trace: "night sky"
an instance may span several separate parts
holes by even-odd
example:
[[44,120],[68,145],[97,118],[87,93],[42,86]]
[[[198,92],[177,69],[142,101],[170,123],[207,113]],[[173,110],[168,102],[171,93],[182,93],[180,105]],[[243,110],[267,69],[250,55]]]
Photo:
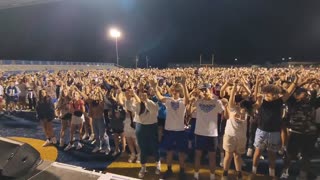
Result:
[[203,54],[203,60],[209,63],[211,58],[211,54],[214,53],[216,62],[220,64],[233,63],[236,57],[241,64],[251,63],[280,62],[282,57],[293,57],[293,60],[315,61],[320,60],[320,0],[314,0],[188,0],[66,0],[61,2],[9,9],[0,11],[0,59],[60,60],[71,61],[96,61],[115,62],[115,41],[107,36],[108,29],[115,26],[122,30],[122,36],[119,42],[120,65],[134,65],[136,55],[140,56],[140,68],[145,65],[145,56],[149,57],[151,66],[162,66],[170,62],[199,62],[199,54]]

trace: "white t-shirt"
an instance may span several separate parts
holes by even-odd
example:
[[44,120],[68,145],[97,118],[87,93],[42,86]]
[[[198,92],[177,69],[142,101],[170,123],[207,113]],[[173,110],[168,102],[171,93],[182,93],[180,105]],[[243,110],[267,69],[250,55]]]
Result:
[[245,137],[246,137],[247,127],[247,118],[248,116],[246,112],[241,113],[240,110],[241,109],[237,107],[235,108],[229,109],[229,118],[227,121],[225,130],[225,134],[230,136]]
[[172,98],[166,98],[165,104],[167,112],[165,124],[165,130],[174,131],[182,131],[186,130],[184,128],[185,126],[184,119],[186,111],[186,107],[184,101],[185,100],[180,98],[176,100],[175,100]]
[[140,115],[140,103],[133,102],[132,100],[127,100],[125,103],[125,108],[128,110],[133,112],[134,114],[134,122],[147,125],[150,124],[154,124],[158,122],[157,118],[158,114],[158,104],[150,100],[147,100],[145,104],[146,108],[145,112]]
[[224,107],[221,102],[220,100],[216,99],[208,100],[200,99],[196,101],[196,110],[197,108],[196,115],[196,121],[195,134],[203,136],[216,137],[218,136],[218,126],[217,124],[218,120],[218,113],[222,113],[224,109]]

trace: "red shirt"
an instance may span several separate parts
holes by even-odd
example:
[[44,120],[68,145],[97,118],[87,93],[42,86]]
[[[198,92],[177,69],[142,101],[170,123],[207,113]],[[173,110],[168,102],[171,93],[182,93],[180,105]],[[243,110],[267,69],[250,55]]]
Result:
[[82,107],[84,106],[84,101],[82,100],[77,100],[79,101],[71,100],[69,106],[70,104],[70,109],[73,108],[75,112],[76,111],[82,111]]

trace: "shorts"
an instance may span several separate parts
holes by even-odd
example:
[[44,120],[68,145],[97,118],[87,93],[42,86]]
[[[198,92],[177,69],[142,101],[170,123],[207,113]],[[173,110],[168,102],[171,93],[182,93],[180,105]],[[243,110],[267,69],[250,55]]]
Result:
[[61,120],[71,120],[72,116],[72,114],[71,113],[68,113],[64,114],[61,118]]
[[179,152],[186,152],[188,148],[188,137],[186,132],[184,131],[171,131],[165,130],[164,133],[163,141],[163,145],[164,149],[169,150],[167,151],[176,150]]
[[228,152],[235,152],[239,154],[244,154],[246,151],[246,139],[248,139],[244,136],[230,136],[225,134],[223,137],[223,149]]
[[125,137],[127,137],[136,138],[135,129],[134,129],[130,127],[126,128],[125,127],[124,133]]
[[125,132],[124,131],[123,129],[112,129],[112,132],[117,134],[121,134]]
[[197,135],[195,137],[195,149],[198,150],[206,151],[211,152],[216,152],[218,145],[218,137],[213,137]]
[[71,124],[78,125],[82,124],[85,120],[84,117],[84,115],[83,115],[80,117],[73,115],[72,114],[71,123]]
[[161,118],[157,118],[158,120],[158,126],[164,127],[165,125],[165,119]]
[[13,103],[11,102],[16,103],[18,100],[18,98],[14,96],[8,96],[6,100],[8,104],[9,103]]
[[266,149],[270,151],[276,152],[280,149],[281,145],[281,143],[280,132],[268,132],[261,130],[258,128],[257,128],[255,136],[254,146],[257,148],[258,148],[263,151],[264,150]]
[[308,156],[312,156],[313,153],[314,155],[315,149],[315,144],[317,140],[317,135],[309,135],[294,133],[291,132],[290,136],[289,137],[287,149],[287,153],[290,155],[295,156],[300,152],[303,156],[303,157]]

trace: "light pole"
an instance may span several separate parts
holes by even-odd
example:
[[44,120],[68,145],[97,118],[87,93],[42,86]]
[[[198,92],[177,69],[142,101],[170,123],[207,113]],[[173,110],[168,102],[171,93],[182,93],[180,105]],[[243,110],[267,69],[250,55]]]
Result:
[[137,68],[139,59],[137,55],[136,58],[136,60],[135,65],[137,70]]
[[146,67],[149,68],[148,64],[149,62],[148,56],[146,56]]
[[115,38],[116,44],[116,51],[117,65],[119,65],[119,61],[118,46],[118,39],[121,35],[121,32],[118,30],[113,28],[111,29],[110,30],[110,36],[113,38]]

